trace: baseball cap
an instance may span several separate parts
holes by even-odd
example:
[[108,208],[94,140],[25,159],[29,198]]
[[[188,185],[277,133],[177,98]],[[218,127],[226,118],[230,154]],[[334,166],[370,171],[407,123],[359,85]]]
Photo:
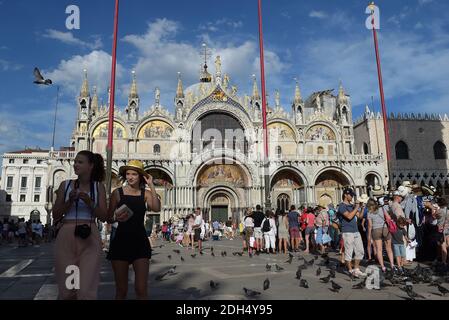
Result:
[[355,193],[353,189],[351,188],[347,188],[343,190],[343,194],[346,195],[351,195],[353,198],[355,195]]

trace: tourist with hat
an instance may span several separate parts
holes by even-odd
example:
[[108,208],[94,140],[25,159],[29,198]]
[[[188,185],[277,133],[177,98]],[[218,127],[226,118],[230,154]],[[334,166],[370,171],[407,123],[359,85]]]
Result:
[[147,287],[149,264],[151,257],[151,246],[146,234],[144,223],[146,211],[159,212],[161,207],[160,202],[155,189],[152,176],[145,172],[143,163],[141,161],[133,160],[126,165],[121,167],[119,170],[120,177],[125,181],[125,185],[115,190],[112,194],[109,207],[109,220],[118,222],[118,227],[114,239],[111,241],[110,248],[107,258],[111,261],[114,272],[116,285],[116,299],[121,300],[126,299],[128,288],[128,275],[129,265],[133,265],[135,276],[135,289],[137,299],[142,300],[148,299]]
[[[356,277],[366,277],[366,273],[363,273],[360,269],[360,262],[364,256],[364,249],[361,235],[360,234],[358,228],[357,220],[363,218],[363,214],[364,204],[358,202],[354,205],[353,200],[356,194],[353,189],[349,188],[344,189],[342,197],[343,201],[339,206],[338,211],[338,215],[341,222],[342,234],[343,241],[344,243],[345,257],[344,257],[349,273]],[[354,256],[354,269],[352,265],[353,254]]]
[[393,194],[393,202],[391,205],[391,209],[392,213],[396,218],[403,217],[405,218],[405,214],[404,212],[401,204],[407,193],[406,187],[400,186],[397,191],[396,190]]

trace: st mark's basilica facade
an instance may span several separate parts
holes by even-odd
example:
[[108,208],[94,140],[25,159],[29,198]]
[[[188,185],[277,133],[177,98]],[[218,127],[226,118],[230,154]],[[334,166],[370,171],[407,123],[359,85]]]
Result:
[[[274,105],[268,105],[269,167],[269,179],[266,186],[264,175],[264,149],[261,94],[255,78],[251,95],[240,94],[228,75],[222,72],[221,59],[216,57],[214,74],[209,73],[206,64],[201,73],[199,82],[185,88],[179,76],[177,88],[173,88],[174,102],[174,115],[161,105],[160,90],[156,89],[154,102],[151,107],[144,107],[139,98],[137,82],[134,72],[127,105],[124,110],[116,109],[114,129],[113,186],[118,186],[120,182],[117,176],[119,167],[134,159],[141,160],[147,170],[154,178],[156,189],[161,199],[162,207],[159,221],[165,221],[172,217],[180,217],[192,212],[193,207],[202,207],[206,219],[242,218],[245,208],[266,204],[265,188],[268,188],[272,207],[285,210],[292,204],[337,204],[341,199],[342,188],[353,185],[358,194],[368,193],[369,186],[385,186],[388,180],[386,162],[382,154],[358,154],[356,150],[350,97],[345,92],[341,83],[338,91],[330,90],[313,93],[309,98],[303,99],[299,83],[291,90],[291,106],[281,106],[280,93],[276,92]],[[86,149],[106,156],[108,121],[108,106],[100,104],[95,88],[91,92],[86,71],[77,102],[78,114],[71,141],[71,147],[66,150],[50,152],[43,166],[43,185],[48,191],[46,196],[51,198],[61,181],[73,177],[73,163],[76,152]]]

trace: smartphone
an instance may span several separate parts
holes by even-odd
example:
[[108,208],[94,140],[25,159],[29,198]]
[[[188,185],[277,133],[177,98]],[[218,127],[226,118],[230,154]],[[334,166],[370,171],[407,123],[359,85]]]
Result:
[[123,205],[115,211],[115,214],[126,212],[128,214],[128,218],[124,221],[121,222],[127,222],[134,214],[134,212],[125,204]]

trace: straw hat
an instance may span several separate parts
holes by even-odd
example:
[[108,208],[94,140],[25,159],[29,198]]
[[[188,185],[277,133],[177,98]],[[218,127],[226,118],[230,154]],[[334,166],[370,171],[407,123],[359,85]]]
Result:
[[397,191],[401,194],[399,195],[403,197],[407,196],[407,194],[412,190],[404,186],[399,186]]
[[372,191],[373,196],[382,196],[384,195],[384,191],[382,187],[378,185],[374,186],[374,187]]
[[428,195],[433,196],[436,190],[435,191],[435,187],[431,187],[427,185],[425,185],[421,187],[422,190],[425,195]]
[[357,200],[361,203],[366,204],[370,198],[369,197],[367,194],[362,194]]
[[126,177],[126,173],[128,170],[132,170],[137,172],[141,175],[148,178],[149,176],[149,174],[144,170],[144,166],[142,162],[138,160],[131,160],[127,165],[120,167],[119,172],[121,176]]

